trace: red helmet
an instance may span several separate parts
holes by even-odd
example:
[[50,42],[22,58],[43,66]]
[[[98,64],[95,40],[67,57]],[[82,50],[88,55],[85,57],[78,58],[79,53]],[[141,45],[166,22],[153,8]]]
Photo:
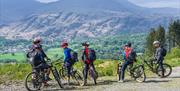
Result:
[[67,42],[64,42],[60,45],[61,47],[68,46],[68,43]]

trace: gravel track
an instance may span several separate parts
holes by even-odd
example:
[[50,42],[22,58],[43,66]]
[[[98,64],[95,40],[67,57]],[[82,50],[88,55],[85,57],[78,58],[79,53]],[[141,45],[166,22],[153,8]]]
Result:
[[[173,68],[173,71],[170,77],[166,78],[160,78],[154,75],[153,77],[147,77],[147,78],[146,82],[142,83],[139,83],[128,78],[127,79],[124,83],[118,83],[117,81],[117,77],[103,77],[98,79],[98,83],[95,87],[92,83],[93,82],[88,83],[88,86],[82,86],[84,87],[78,86],[67,86],[63,89],[60,89],[57,85],[55,81],[51,81],[49,84],[51,85],[42,89],[44,90],[41,91],[62,91],[66,90],[71,91],[180,91],[180,67],[175,67],[177,68]],[[1,84],[0,85],[0,91],[26,91],[23,81],[14,81],[12,82],[8,82]]]

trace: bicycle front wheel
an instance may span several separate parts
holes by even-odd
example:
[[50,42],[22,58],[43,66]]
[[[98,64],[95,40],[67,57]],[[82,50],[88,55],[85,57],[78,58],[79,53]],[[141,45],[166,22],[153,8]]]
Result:
[[52,70],[53,75],[55,79],[60,87],[61,88],[63,88],[63,86],[61,82],[60,76],[56,68],[53,69],[55,70]]
[[135,67],[133,70],[133,75],[134,79],[138,82],[144,82],[146,79],[146,75],[144,71],[144,67],[142,65]]
[[75,84],[80,85],[82,85],[83,81],[83,78],[79,71],[77,71],[77,70],[73,72],[72,77],[76,82]]
[[118,65],[118,71],[117,69],[118,77],[119,82],[121,79],[121,67],[122,66]]
[[36,72],[32,72],[28,74],[25,79],[25,86],[28,91],[35,91],[40,90],[40,89],[42,86],[43,80],[41,76]]
[[164,62],[163,67],[162,69],[159,65],[156,70],[158,76],[163,77],[168,77],[172,72],[172,68],[169,64],[165,64]]

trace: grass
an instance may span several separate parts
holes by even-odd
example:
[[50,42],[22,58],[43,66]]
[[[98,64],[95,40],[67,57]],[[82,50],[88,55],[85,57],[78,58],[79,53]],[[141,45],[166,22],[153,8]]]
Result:
[[[25,60],[25,54],[23,53],[15,53],[15,55],[9,54],[0,55],[0,60],[3,59],[14,59],[18,60],[19,63],[17,64],[0,64],[0,83],[2,83],[8,80],[22,80],[26,77],[27,73],[31,72],[31,66],[28,64],[22,64],[21,62]],[[118,61],[112,60],[97,60],[94,62],[95,66],[95,67],[99,74],[99,76],[116,76],[117,74],[117,67]],[[180,50],[179,48],[175,48],[169,53],[168,53],[165,59],[165,63],[167,63],[174,67],[179,66],[180,66]],[[55,59],[63,57],[63,50],[59,48],[52,48],[47,51],[47,54],[50,58]],[[81,62],[79,62],[74,65],[74,68],[82,71],[83,67],[83,63]],[[152,73],[146,69],[146,73],[151,75]],[[142,63],[141,62],[139,59],[136,64]],[[60,69],[60,66],[58,66],[58,69]]]
[[52,48],[50,49],[46,52],[48,56],[48,57],[53,58],[62,58],[63,56],[63,49],[59,48]]
[[0,56],[0,60],[9,59],[14,59],[18,61],[19,62],[21,62],[25,60],[25,54],[23,53],[16,53],[13,55],[9,53],[10,54],[1,54]]
[[[26,59],[26,54],[22,52],[17,52],[19,53],[15,53],[15,55],[10,54],[12,53],[4,54],[0,54],[0,60],[10,60],[8,59],[13,60],[17,60],[18,63],[21,63],[25,61]],[[52,48],[50,49],[46,52],[49,58],[53,59],[62,58],[63,60],[63,49],[57,48]]]
[[31,72],[31,68],[30,65],[26,64],[0,64],[0,74],[1,78],[0,79],[0,83],[1,83],[11,80],[20,80],[24,79],[27,73],[30,72]]

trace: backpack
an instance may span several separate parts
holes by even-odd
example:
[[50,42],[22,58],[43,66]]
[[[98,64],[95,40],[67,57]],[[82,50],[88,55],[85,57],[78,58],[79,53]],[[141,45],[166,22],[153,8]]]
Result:
[[29,51],[29,53],[28,51],[26,55],[28,60],[28,61],[32,66],[36,66],[40,64],[41,63],[42,63],[41,57],[38,52],[34,51]]
[[89,54],[88,52],[89,60],[92,61],[96,60],[96,54],[95,50],[91,49],[89,49]]
[[134,61],[136,61],[136,56],[137,56],[136,52],[132,49],[131,49],[128,54],[127,60],[131,62]]
[[78,62],[78,53],[74,51],[71,51],[71,60],[74,62]]
[[129,55],[128,59],[132,61],[136,61],[136,56],[137,56],[136,52],[132,50],[129,54]]
[[167,53],[167,51],[163,46],[162,48],[162,56],[165,57]]

